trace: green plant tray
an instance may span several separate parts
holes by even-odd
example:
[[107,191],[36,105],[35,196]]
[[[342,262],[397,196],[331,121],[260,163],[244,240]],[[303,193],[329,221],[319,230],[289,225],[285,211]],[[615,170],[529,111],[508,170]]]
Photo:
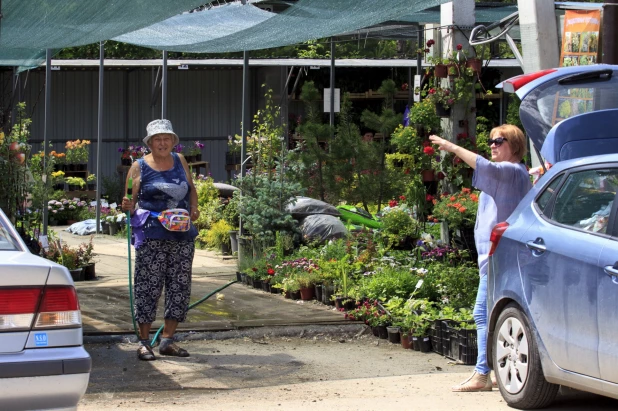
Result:
[[354,224],[362,225],[366,227],[379,229],[381,226],[381,222],[374,218],[367,215],[366,211],[353,206],[345,205],[341,205],[336,207],[341,214],[341,218],[344,222],[346,221],[350,222]]

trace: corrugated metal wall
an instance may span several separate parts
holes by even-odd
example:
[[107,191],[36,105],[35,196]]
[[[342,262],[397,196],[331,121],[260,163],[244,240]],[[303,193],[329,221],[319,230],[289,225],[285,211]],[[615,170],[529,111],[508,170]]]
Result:
[[[168,73],[168,97],[167,114],[183,144],[192,144],[196,139],[205,144],[203,160],[210,162],[210,171],[215,181],[225,181],[227,177],[225,166],[228,136],[240,133],[242,102],[242,69],[237,67],[226,67],[189,70],[170,69]],[[153,86],[158,68],[106,69],[104,80],[104,101],[102,158],[101,171],[103,176],[114,176],[120,161],[119,148],[132,144],[141,144],[146,124],[153,119],[161,117],[161,89],[155,91],[153,99]],[[98,80],[98,70],[78,70],[65,69],[52,72],[52,114],[48,138],[56,151],[65,152],[64,144],[67,140],[88,139],[92,142],[88,167],[91,174],[96,171]],[[21,90],[16,93],[26,102],[28,113],[32,120],[31,135],[34,150],[41,150],[44,128],[45,72],[42,68],[20,75]],[[268,86],[274,89],[277,94],[280,87],[279,69],[267,68],[253,68],[251,78],[261,80],[270,79]],[[0,101],[3,107],[7,107],[11,94],[11,71],[1,71],[0,76],[2,90]],[[259,81],[253,81],[251,104],[253,113],[263,93]]]

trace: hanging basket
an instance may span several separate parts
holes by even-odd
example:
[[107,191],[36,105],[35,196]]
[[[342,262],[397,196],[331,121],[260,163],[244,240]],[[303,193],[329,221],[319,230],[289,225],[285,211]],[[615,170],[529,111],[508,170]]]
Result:
[[436,63],[434,73],[435,71],[435,77],[438,78],[447,78],[448,74],[448,70],[447,65],[443,64],[437,64]]
[[468,67],[472,69],[479,76],[482,68],[482,60],[478,58],[471,58],[466,61],[466,67]]
[[438,102],[435,106],[437,116],[442,117],[450,117],[451,109],[451,107],[445,108],[443,104],[439,103]]
[[426,169],[428,170],[422,170],[421,174],[424,182],[428,182],[435,181],[435,171],[430,169]]
[[449,78],[453,78],[459,76],[460,74],[458,65],[453,63],[454,64],[449,64],[447,67],[448,72],[448,76]]

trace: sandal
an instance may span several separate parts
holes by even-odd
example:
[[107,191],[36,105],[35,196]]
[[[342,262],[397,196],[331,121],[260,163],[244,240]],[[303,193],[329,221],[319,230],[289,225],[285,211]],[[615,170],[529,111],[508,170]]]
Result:
[[159,353],[162,355],[170,356],[183,357],[189,357],[190,355],[187,350],[181,348],[177,345],[175,343],[171,343],[164,348],[159,347]]
[[142,345],[138,348],[137,352],[138,358],[139,359],[143,361],[151,361],[156,360],[156,358],[153,351],[151,347],[146,345]]
[[458,385],[452,387],[452,392],[471,392],[492,391],[492,381],[488,374],[483,375],[475,371],[470,377]]

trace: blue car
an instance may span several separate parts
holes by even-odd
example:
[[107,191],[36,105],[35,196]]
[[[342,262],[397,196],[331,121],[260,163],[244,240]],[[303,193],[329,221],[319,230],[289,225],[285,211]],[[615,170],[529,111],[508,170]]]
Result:
[[618,399],[618,226],[616,194],[618,190],[618,65],[593,65],[547,70],[510,79],[502,84],[505,91],[517,93],[521,99],[520,118],[533,145],[551,166],[539,179],[506,222],[499,223],[492,231],[489,263],[488,294],[489,330],[487,356],[495,373],[502,396],[510,406],[522,409],[544,408],[553,401],[561,385]]

